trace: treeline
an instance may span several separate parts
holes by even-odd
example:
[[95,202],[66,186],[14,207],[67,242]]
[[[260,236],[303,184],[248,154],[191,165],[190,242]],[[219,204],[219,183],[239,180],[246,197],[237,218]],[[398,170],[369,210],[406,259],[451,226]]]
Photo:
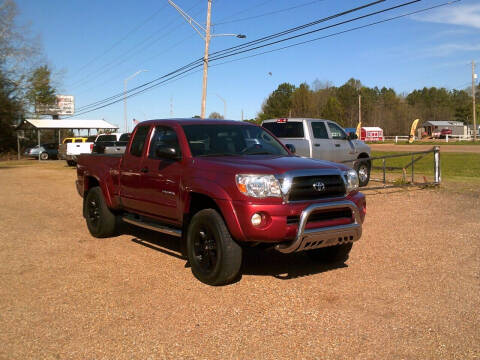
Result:
[[54,103],[56,90],[51,83],[52,74],[50,68],[44,64],[37,40],[29,36],[28,30],[16,24],[17,8],[14,0],[0,0],[0,153],[16,150],[16,136],[14,126],[24,118],[32,114],[38,104],[47,105]]
[[[359,119],[359,94],[361,98],[361,117],[363,126],[378,126],[384,129],[385,135],[393,135],[408,134],[413,120],[419,118],[422,122],[432,120],[452,120],[461,121],[467,124],[472,124],[472,99],[470,90],[450,90],[434,87],[415,90],[408,94],[398,94],[391,88],[366,87],[358,80],[352,78],[340,87],[333,86],[328,82],[314,81],[311,86],[305,83],[296,86],[288,83],[283,83],[265,100],[257,117],[258,122],[269,118],[286,117],[296,117],[323,118],[333,120],[345,127],[356,127]],[[476,92],[477,105],[480,101],[480,86]],[[477,114],[480,109],[478,105]]]

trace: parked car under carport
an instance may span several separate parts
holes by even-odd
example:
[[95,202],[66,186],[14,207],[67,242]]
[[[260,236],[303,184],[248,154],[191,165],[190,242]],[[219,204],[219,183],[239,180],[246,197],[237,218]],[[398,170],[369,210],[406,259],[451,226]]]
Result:
[[40,160],[57,159],[58,157],[58,145],[55,143],[48,143],[44,144],[38,145],[32,148],[27,148],[24,153],[24,156],[32,158],[37,158],[40,156]]

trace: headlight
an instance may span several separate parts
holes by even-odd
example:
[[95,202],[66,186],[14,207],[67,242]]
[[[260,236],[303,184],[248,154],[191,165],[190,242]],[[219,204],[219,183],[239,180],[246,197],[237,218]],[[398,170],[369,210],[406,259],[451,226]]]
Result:
[[254,197],[258,198],[275,197],[281,197],[281,192],[280,185],[277,179],[272,175],[265,175],[243,174],[237,174],[236,177],[236,184],[239,191],[245,195]]
[[358,190],[359,186],[359,182],[357,173],[355,170],[351,169],[345,172],[344,171],[344,176],[346,183],[346,190],[347,194],[353,191],[354,191]]

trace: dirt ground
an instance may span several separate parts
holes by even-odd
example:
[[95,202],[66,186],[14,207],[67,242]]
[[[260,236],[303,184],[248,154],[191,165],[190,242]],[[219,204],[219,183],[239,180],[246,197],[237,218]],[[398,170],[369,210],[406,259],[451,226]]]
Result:
[[103,240],[90,237],[81,214],[81,200],[74,188],[75,171],[59,161],[24,167],[0,168],[0,273],[0,359],[400,359],[480,359],[480,193],[452,193],[443,189],[367,191],[367,218],[362,239],[354,246],[346,265],[331,267],[311,262],[304,254],[286,256],[273,252],[247,251],[242,280],[226,287],[209,287],[196,280],[180,255],[176,239],[128,227],[128,234]]
[[[408,152],[423,151],[430,150],[435,145],[407,145],[385,144],[370,144],[369,145],[373,151],[384,151],[388,152],[393,151],[404,151]],[[440,145],[440,152],[473,153],[480,153],[480,145]]]

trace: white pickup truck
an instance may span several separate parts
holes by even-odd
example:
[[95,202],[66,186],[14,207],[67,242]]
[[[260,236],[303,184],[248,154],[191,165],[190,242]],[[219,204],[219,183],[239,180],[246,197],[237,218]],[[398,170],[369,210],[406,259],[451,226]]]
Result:
[[[106,147],[101,147],[102,142],[105,146],[110,146],[122,139],[122,135],[125,136],[124,134],[120,133],[112,133],[110,134],[100,134],[88,137],[86,142],[74,142],[61,144],[59,147],[59,155],[60,159],[66,160],[69,166],[76,166],[77,162],[77,157],[82,154],[90,154],[94,149],[94,144],[99,148],[103,149]],[[123,153],[124,147],[121,152]]]
[[333,121],[322,119],[296,118],[277,118],[263,121],[262,126],[273,133],[282,143],[292,145],[297,155],[335,162],[342,163],[355,169],[358,173],[360,186],[365,186],[369,183],[371,164],[370,160],[361,160],[370,157],[370,147],[363,142],[357,139],[356,135],[346,133],[343,128]]

